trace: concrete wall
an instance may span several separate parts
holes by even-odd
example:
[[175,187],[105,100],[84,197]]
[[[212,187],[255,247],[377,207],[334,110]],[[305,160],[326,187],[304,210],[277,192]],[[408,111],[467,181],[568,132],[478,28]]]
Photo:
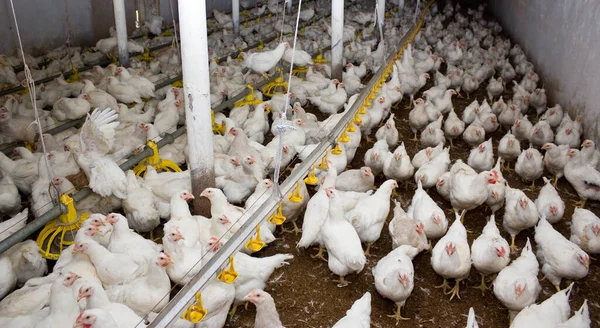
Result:
[[489,6],[500,22],[505,30],[524,50],[528,58],[534,65],[546,89],[550,104],[559,103],[570,112],[572,119],[576,113],[584,118],[585,136],[600,143],[600,124],[598,119],[600,112],[600,42],[600,25],[597,20],[600,15],[600,0],[559,1],[537,0],[490,0]]
[[[94,45],[97,40],[109,36],[108,28],[114,25],[114,18],[112,0],[13,0],[23,44],[26,51],[38,55],[49,49],[55,48],[64,44],[67,35],[65,1],[67,5],[71,29],[71,45]],[[13,54],[18,44],[13,17],[9,0],[0,0],[0,53]],[[125,0],[129,33],[135,29],[135,0]],[[172,19],[168,0],[161,0],[160,5],[160,13],[169,23]],[[176,18],[177,20],[177,0],[172,0]],[[214,3],[220,0],[213,0]]]

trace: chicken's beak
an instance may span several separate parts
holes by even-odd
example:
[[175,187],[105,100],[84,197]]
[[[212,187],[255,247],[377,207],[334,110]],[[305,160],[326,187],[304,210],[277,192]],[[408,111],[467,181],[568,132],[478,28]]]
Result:
[[85,294],[80,290],[77,297],[77,301],[78,303],[81,299],[86,298]]
[[557,213],[557,207],[555,205],[551,205],[553,206],[550,206],[550,211],[552,215],[556,215]]
[[402,274],[400,278],[400,281],[404,287],[405,288],[407,287],[408,283],[408,278],[406,274]]
[[493,191],[492,194],[493,199],[497,201],[499,196],[498,193],[499,192]]

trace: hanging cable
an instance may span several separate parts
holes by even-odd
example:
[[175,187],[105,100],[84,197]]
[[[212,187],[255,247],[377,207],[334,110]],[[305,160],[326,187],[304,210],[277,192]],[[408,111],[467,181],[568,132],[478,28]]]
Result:
[[[42,148],[44,154],[44,158],[49,179],[51,181],[53,180],[54,176],[53,172],[48,160],[47,152],[43,135],[42,126],[40,121],[38,109],[36,99],[36,91],[35,82],[32,77],[31,72],[26,62],[25,56],[16,15],[14,7],[13,0],[10,0],[11,7],[13,16],[20,49],[22,58],[27,85],[29,89],[29,93],[33,108],[34,109],[35,121],[30,124],[27,128],[31,128],[31,125],[37,125],[38,132],[40,137],[39,138]],[[56,191],[58,196],[60,195],[58,188],[53,184],[51,184]]]
[[68,9],[68,1],[66,0],[64,1],[65,7],[66,24],[65,25],[67,38],[66,36],[65,44],[67,45],[67,51],[69,62],[71,68],[74,68],[71,57],[71,27]]
[[[279,181],[283,148],[283,140],[285,132],[289,130],[295,130],[295,127],[284,123],[287,119],[287,110],[290,103],[290,93],[293,70],[299,23],[302,0],[299,0],[296,23],[293,43],[292,54],[288,79],[288,84],[286,92],[286,100],[282,115],[281,116],[282,120],[282,124],[276,125],[276,128],[279,133],[279,138],[278,149],[275,156],[276,159],[273,186],[274,184],[274,194],[280,198],[282,197],[279,186]],[[293,0],[286,0],[284,3],[284,16],[285,14],[285,3]]]
[[172,18],[173,29],[173,33],[174,35],[173,40],[177,49],[177,52],[180,57],[180,51],[178,38],[177,27],[175,20],[173,7],[172,0],[169,0],[170,9]]

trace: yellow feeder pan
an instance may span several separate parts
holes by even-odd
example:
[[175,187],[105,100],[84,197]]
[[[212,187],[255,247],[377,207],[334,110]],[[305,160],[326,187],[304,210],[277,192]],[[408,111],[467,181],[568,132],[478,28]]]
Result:
[[174,82],[171,85],[174,87],[178,88],[182,88],[183,86],[183,81],[181,80],[179,80]]
[[317,167],[322,170],[326,170],[328,169],[327,162],[328,153],[326,152],[320,163],[319,163]]
[[174,172],[182,172],[178,165],[172,161],[160,158],[159,154],[158,147],[153,141],[148,141],[146,146],[152,149],[153,154],[141,162],[136,165],[133,169],[136,176],[145,176],[146,171],[148,166],[152,166],[157,172],[167,171]]
[[332,154],[336,155],[340,155],[342,153],[342,149],[340,148],[339,143],[336,143],[336,146],[331,151]]
[[362,123],[362,119],[360,117],[358,113],[355,116],[353,121],[357,124],[361,124]]
[[160,34],[160,36],[165,37],[170,36],[174,36],[173,32],[171,30],[169,26],[165,31]]
[[196,302],[183,312],[182,318],[189,321],[193,323],[198,323],[203,320],[207,313],[207,310],[203,307],[202,303],[202,299],[200,291],[195,294]]
[[308,68],[305,66],[301,67],[296,67],[292,70],[292,74],[295,76],[297,76],[301,74],[306,74],[308,72]]
[[68,78],[67,77],[66,82],[71,83],[79,80],[79,76],[78,69],[75,67],[73,67],[72,70],[73,70],[73,74]]
[[346,129],[346,131],[352,133],[356,131],[356,129],[353,123],[353,120],[351,120],[348,125]]
[[315,171],[314,164],[311,169],[311,171],[308,175],[304,180],[305,183],[309,185],[315,185],[318,183],[318,179],[315,174]]
[[225,125],[221,123],[218,124],[215,122],[214,111],[215,110],[211,110],[211,116],[212,128],[213,132],[223,135],[225,134],[226,125],[225,127]]
[[24,143],[24,147],[30,151],[30,152],[34,152],[33,146],[30,142],[26,141],[22,142]]
[[294,203],[298,203],[302,201],[303,198],[301,194],[300,193],[300,182],[298,181],[295,188],[292,192],[288,198],[288,200]]
[[264,45],[262,40],[259,40],[259,45],[257,47],[258,50],[261,51],[264,49]]
[[339,139],[338,137],[338,142],[346,143],[350,141],[349,137],[347,135],[346,130],[345,129],[340,137]]
[[281,225],[286,221],[286,217],[283,215],[282,210],[282,203],[280,202],[278,206],[278,208],[268,219],[269,222],[275,225]]
[[[367,114],[367,112],[365,108],[365,107],[367,104],[367,102],[365,102],[365,104],[361,106],[358,112],[357,113],[361,115],[363,115]],[[370,101],[369,104],[370,106]]]
[[[275,94],[276,94],[278,89],[281,89],[287,91],[288,87],[288,83],[282,78],[280,73],[280,76],[277,77],[274,82],[269,83],[263,87],[262,91],[264,95],[271,97]],[[279,73],[280,69],[276,69],[278,70]]]
[[313,59],[313,63],[316,64],[323,64],[329,62],[322,56],[324,55],[320,54]]
[[17,92],[19,95],[23,95],[28,93],[30,91],[29,87],[26,88]]
[[150,56],[150,52],[149,48],[146,47],[144,53],[138,56],[138,58],[142,61],[144,61],[149,62],[153,60],[153,58],[154,57]]
[[74,243],[76,232],[81,227],[81,222],[87,219],[91,215],[88,213],[82,213],[80,216],[75,209],[73,199],[66,194],[62,194],[60,200],[65,206],[66,204],[68,210],[66,214],[62,214],[58,218],[51,221],[45,226],[38,236],[36,242],[39,247],[41,255],[45,258],[53,260],[57,260],[64,249]]
[[233,255],[229,255],[229,268],[225,269],[225,268],[221,271],[217,277],[217,279],[223,282],[228,284],[232,284],[237,278],[239,274],[235,271],[234,264],[234,259]]
[[255,98],[254,89],[252,85],[251,84],[247,84],[246,86],[249,90],[250,91],[248,95],[246,95],[243,99],[239,101],[234,104],[234,107],[241,107],[247,105],[251,106],[254,105],[262,103],[263,101],[259,99]]
[[251,237],[245,245],[246,248],[251,251],[256,252],[260,251],[265,245],[265,242],[261,240],[260,235],[260,224],[256,226],[256,238]]

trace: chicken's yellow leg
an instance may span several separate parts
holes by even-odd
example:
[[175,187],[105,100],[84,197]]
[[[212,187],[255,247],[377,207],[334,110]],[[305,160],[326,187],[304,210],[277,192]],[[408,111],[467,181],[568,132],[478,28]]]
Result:
[[459,293],[460,289],[459,288],[460,280],[456,280],[455,286],[452,289],[448,294],[451,294],[450,301],[456,296],[457,297],[460,299],[461,299]]
[[396,310],[394,314],[392,315],[388,315],[388,317],[395,319],[396,319],[397,325],[400,320],[411,320],[408,318],[402,317],[401,314],[401,306],[397,304],[396,306]]
[[367,248],[364,254],[366,255],[364,256],[371,256],[370,251],[373,245],[373,243],[367,243]]
[[485,275],[481,274],[481,284],[478,286],[472,288],[479,289],[482,291],[482,295],[486,294],[485,293],[485,290],[489,289],[486,284],[485,277]]
[[317,258],[322,260],[326,262],[327,262],[327,260],[324,256],[324,248],[320,247],[319,246],[318,253],[316,255],[310,256],[313,258]]
[[515,236],[511,236],[511,246],[510,244],[511,253],[513,253],[517,251],[517,246],[515,244]]
[[449,285],[446,278],[444,276],[443,280],[443,284],[438,286],[433,287],[436,288],[443,288],[444,295],[445,293],[446,295],[446,291],[449,286]]

